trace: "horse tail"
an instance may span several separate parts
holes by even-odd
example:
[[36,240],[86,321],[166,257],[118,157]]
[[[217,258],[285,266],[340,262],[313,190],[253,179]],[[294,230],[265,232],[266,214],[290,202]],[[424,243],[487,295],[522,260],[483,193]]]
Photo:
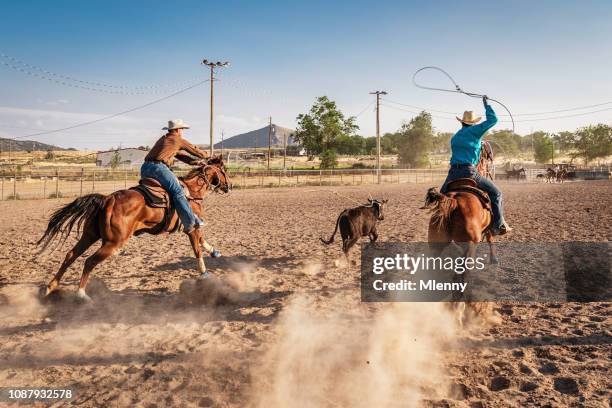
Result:
[[428,189],[425,199],[425,205],[420,209],[430,209],[432,214],[431,223],[439,229],[441,229],[447,226],[450,220],[450,216],[457,207],[457,199],[449,197],[437,191],[435,187]]
[[63,238],[62,242],[64,242],[70,234],[75,225],[77,226],[77,232],[81,232],[81,227],[98,215],[99,211],[103,209],[105,202],[105,196],[100,194],[89,194],[78,198],[66,205],[56,210],[51,216],[47,227],[42,237],[38,240],[37,245],[42,246],[41,251],[45,250],[58,234]]
[[339,222],[341,218],[344,214],[344,212],[338,216],[334,231],[328,240],[323,239],[325,238],[320,238],[321,242],[327,245],[332,244],[334,241],[335,236],[337,232],[339,224]]

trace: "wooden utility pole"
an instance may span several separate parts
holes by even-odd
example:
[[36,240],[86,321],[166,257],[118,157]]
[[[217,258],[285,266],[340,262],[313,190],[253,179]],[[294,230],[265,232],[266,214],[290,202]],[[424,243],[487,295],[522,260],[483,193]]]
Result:
[[272,126],[272,119],[270,115],[269,120],[268,139],[268,152],[267,169],[269,172],[270,168],[271,146]]
[[387,91],[375,91],[369,93],[375,95],[376,95],[376,127],[377,149],[377,183],[380,184],[381,182],[381,153],[380,130],[380,95],[387,95]]
[[223,158],[224,154],[224,132],[222,129],[221,136],[221,155]]
[[286,159],[287,141],[287,135],[288,134],[284,133],[283,140],[283,170],[287,171],[286,170]]
[[214,73],[214,69],[220,67],[225,67],[229,66],[229,62],[219,62],[221,61],[214,62],[204,59],[202,62],[203,65],[207,65],[210,69],[210,148],[209,146],[210,154],[212,158],[214,151],[214,129],[213,125],[214,115],[214,80],[215,82]]

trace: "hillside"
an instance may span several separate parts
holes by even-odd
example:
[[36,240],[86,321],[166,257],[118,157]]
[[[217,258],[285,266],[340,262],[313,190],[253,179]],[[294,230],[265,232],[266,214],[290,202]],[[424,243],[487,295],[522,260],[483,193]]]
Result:
[[17,140],[4,138],[0,138],[0,150],[3,151],[47,151],[52,150],[54,151],[71,150],[52,145],[47,144],[35,141]]
[[[269,139],[269,126],[262,127],[263,128],[230,137],[223,142],[224,148],[244,148],[267,147]],[[272,123],[271,141],[271,145],[279,147],[284,145],[284,138],[287,138],[287,145],[291,145],[295,144],[292,136],[294,130],[276,125]],[[221,148],[221,143],[219,142],[213,146],[217,149]]]

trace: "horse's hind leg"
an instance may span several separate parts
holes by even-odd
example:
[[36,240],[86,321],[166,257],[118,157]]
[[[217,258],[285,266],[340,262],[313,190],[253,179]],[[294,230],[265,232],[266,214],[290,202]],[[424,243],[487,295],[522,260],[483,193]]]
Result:
[[123,244],[123,242],[119,242],[105,241],[99,249],[86,260],[80,281],[77,296],[81,299],[87,301],[91,301],[91,298],[86,294],[85,289],[88,282],[91,271],[99,264],[119,250]]
[[47,286],[45,296],[46,296],[56,290],[64,273],[72,264],[80,256],[93,244],[99,239],[99,235],[97,232],[93,232],[86,227],[85,231],[75,246],[67,253],[65,258],[57,273]]

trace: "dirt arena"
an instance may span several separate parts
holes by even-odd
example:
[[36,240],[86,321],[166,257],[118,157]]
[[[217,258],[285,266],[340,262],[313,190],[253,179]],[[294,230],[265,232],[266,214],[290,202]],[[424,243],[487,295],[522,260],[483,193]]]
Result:
[[[340,257],[340,242],[325,248],[318,237],[331,234],[338,212],[355,204],[346,197],[365,202],[368,193],[389,199],[385,221],[379,225],[380,241],[426,241],[428,214],[419,209],[428,184],[404,184],[360,187],[312,187],[237,191],[228,196],[211,196],[205,201],[206,235],[223,253],[223,258],[206,260],[209,271],[219,278],[200,285],[190,280],[198,275],[187,238],[183,234],[134,237],[122,251],[95,269],[89,293],[95,301],[92,305],[79,304],[72,298],[85,258],[81,257],[65,275],[59,296],[43,305],[37,301],[37,288],[49,280],[58,267],[72,239],[63,249],[38,255],[35,244],[45,228],[50,211],[61,203],[56,200],[0,202],[0,382],[1,386],[74,388],[76,406],[199,407],[438,406],[442,407],[567,406],[604,407],[611,403],[612,320],[610,303],[498,304],[502,325],[458,331],[450,314],[441,304],[360,304],[359,267],[336,267],[334,261]],[[563,184],[501,183],[506,202],[506,216],[516,232],[500,241],[608,241],[612,239],[612,182],[576,182]]]

